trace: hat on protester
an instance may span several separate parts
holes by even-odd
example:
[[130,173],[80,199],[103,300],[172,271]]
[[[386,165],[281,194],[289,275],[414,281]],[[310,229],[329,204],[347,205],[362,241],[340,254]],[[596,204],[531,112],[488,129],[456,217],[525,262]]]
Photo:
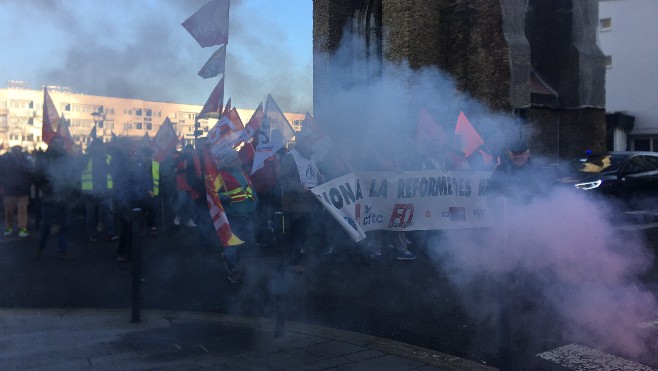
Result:
[[509,151],[514,152],[523,152],[528,150],[529,148],[527,144],[524,140],[520,139],[517,139],[511,143],[509,147]]

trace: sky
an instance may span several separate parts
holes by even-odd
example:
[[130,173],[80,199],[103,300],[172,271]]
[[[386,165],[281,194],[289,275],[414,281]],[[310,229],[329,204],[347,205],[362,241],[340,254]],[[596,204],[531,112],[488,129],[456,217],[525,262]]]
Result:
[[[202,48],[180,24],[209,0],[0,0],[0,39],[4,51],[0,55],[0,87],[5,87],[8,80],[25,81],[31,89],[40,89],[44,85],[68,86],[75,93],[203,105],[221,77],[203,79],[196,74],[218,47]],[[225,79],[225,100],[231,98],[234,107],[254,110],[270,93],[284,112],[312,112],[312,0],[231,0]]]

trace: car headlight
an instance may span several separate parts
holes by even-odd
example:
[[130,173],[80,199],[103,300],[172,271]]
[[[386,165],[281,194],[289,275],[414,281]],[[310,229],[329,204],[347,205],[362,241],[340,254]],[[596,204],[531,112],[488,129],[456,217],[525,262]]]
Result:
[[575,184],[575,188],[576,187],[583,190],[589,190],[594,189],[598,187],[602,184],[602,181],[600,180],[596,180],[596,181],[581,183],[579,183]]

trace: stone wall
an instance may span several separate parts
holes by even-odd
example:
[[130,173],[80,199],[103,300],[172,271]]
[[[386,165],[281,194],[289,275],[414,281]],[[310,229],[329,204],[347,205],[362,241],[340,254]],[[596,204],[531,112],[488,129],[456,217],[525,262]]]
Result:
[[[557,159],[571,156],[585,149],[605,150],[604,59],[595,41],[598,12],[595,0],[447,0],[425,1],[401,0],[380,0],[382,25],[382,58],[395,63],[407,63],[413,69],[435,66],[448,73],[455,81],[458,90],[466,92],[495,111],[511,115],[521,109],[527,112],[527,125],[511,118],[508,132],[514,135],[520,131],[532,144],[533,152]],[[373,4],[378,0],[314,0],[314,51],[336,51],[343,29],[352,27],[351,19],[358,10]],[[559,107],[547,108],[531,102],[530,73],[532,69],[558,92]],[[314,93],[325,88],[333,68],[316,59],[314,69]],[[322,114],[321,102],[314,102],[317,116]]]

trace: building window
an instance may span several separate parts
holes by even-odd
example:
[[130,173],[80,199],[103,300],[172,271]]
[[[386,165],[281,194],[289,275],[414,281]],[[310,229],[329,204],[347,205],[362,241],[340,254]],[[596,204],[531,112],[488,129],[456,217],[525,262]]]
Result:
[[146,130],[150,130],[148,131],[152,130],[152,123],[146,123]]
[[132,111],[134,111],[134,115],[137,116],[142,116],[142,109],[136,108]]
[[658,152],[658,138],[640,138],[638,139],[634,139],[632,145],[633,143],[632,150],[635,151],[649,151]]
[[612,19],[610,17],[606,18],[600,19],[600,27],[601,31],[606,31],[611,30],[612,26]]
[[123,112],[124,115],[132,115],[132,110],[130,109],[124,109]]
[[607,69],[612,68],[612,56],[608,55],[606,55],[605,58],[605,65]]
[[145,109],[144,111],[144,115],[147,117],[151,117],[152,115],[152,110],[150,109]]
[[138,130],[142,130],[143,126],[141,122],[136,122],[135,124],[135,128]]

